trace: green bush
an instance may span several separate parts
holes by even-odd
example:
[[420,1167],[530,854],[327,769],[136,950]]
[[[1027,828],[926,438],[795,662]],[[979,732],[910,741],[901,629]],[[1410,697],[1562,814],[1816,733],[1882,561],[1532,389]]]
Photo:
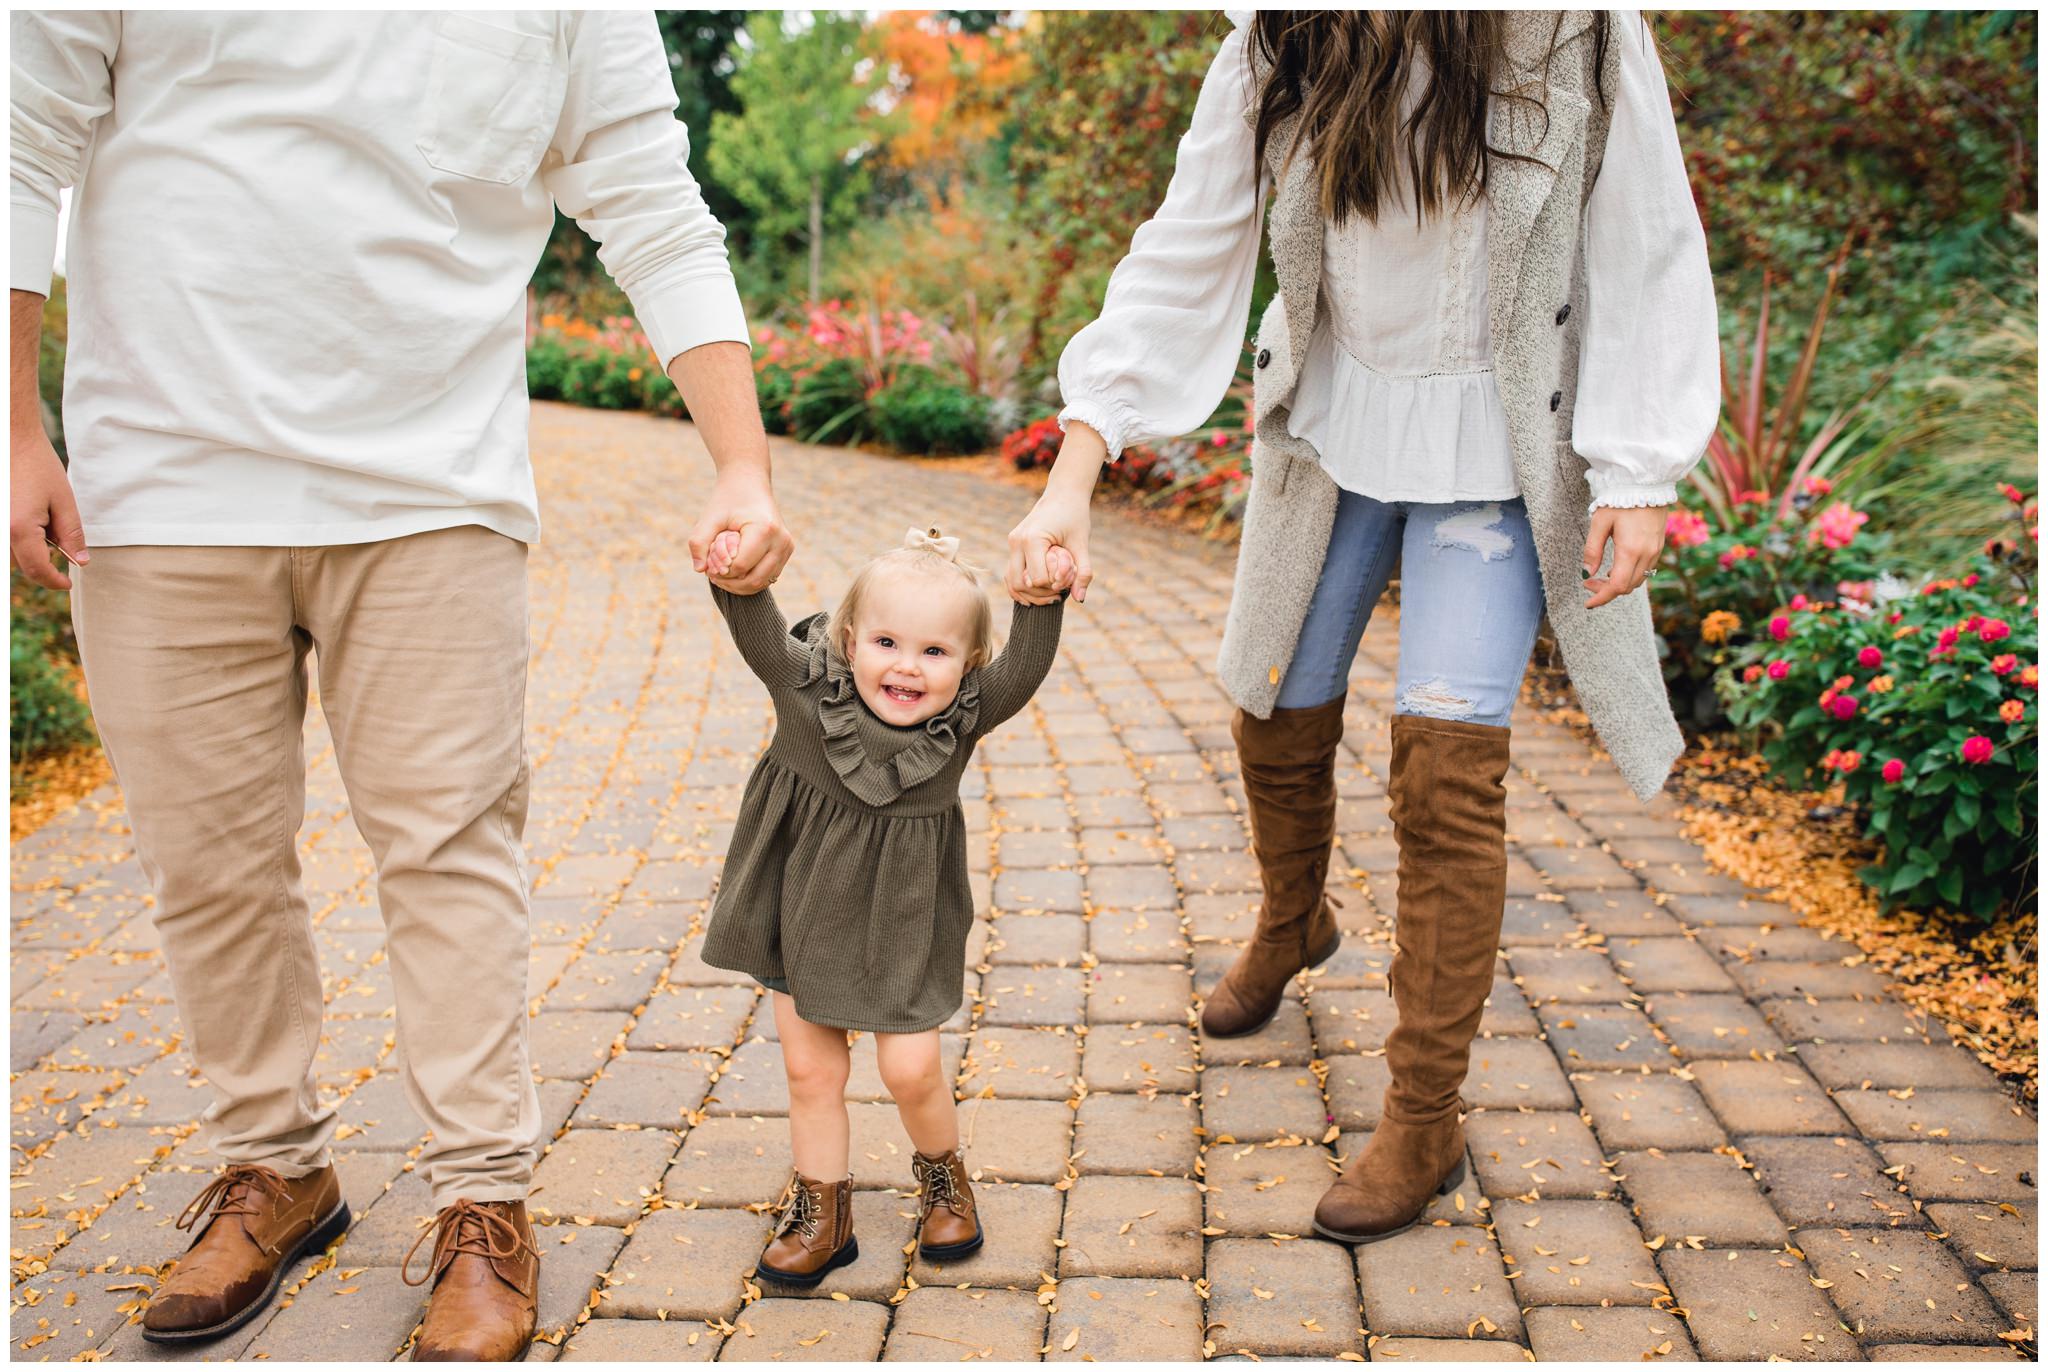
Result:
[[16,765],[45,754],[93,741],[88,710],[52,658],[49,645],[57,635],[51,621],[41,616],[16,612],[10,623],[10,719],[12,764]]
[[1860,513],[1833,499],[1825,479],[1811,479],[1782,516],[1772,500],[1740,499],[1728,516],[1679,508],[1668,517],[1664,571],[1651,580],[1653,620],[1667,688],[1679,720],[1697,729],[1712,728],[1725,720],[1713,682],[1718,669],[1761,633],[1772,614],[1798,597],[1816,601],[1835,600],[1846,584],[1872,581],[1892,550],[1887,534],[1861,531]]
[[2036,850],[2039,715],[2038,625],[2035,615],[2031,539],[2009,541],[1964,577],[1934,580],[1916,592],[1870,602],[1794,602],[1783,607],[1719,679],[1733,721],[1759,738],[1765,760],[1795,783],[1816,772],[1838,778],[1882,853],[1861,875],[1890,906],[1941,907],[1982,917],[2034,899],[2030,871]]
[[894,384],[876,394],[870,402],[874,426],[882,441],[896,451],[914,454],[953,454],[977,452],[987,447],[991,437],[990,403],[987,398],[945,381],[923,369],[907,369]]
[[791,430],[790,403],[795,393],[795,381],[790,369],[770,362],[757,371],[757,390],[760,408],[765,428],[769,434],[787,435]]
[[535,339],[527,351],[527,381],[529,396],[534,399],[553,400],[562,398],[564,382],[570,358],[567,350],[555,339],[543,336]]
[[790,433],[806,442],[854,443],[873,437],[871,418],[858,366],[848,358],[833,358],[795,378],[795,391],[790,403]]

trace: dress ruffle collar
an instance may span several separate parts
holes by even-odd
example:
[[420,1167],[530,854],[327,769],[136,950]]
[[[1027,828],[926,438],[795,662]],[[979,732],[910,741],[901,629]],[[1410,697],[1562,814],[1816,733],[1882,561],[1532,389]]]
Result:
[[807,649],[809,656],[803,686],[825,680],[817,705],[826,758],[849,791],[864,802],[879,807],[891,803],[905,790],[923,783],[948,765],[963,737],[975,729],[979,711],[979,672],[966,672],[955,699],[946,709],[913,727],[920,736],[885,761],[870,757],[860,739],[860,717],[865,712],[889,729],[905,730],[874,717],[856,691],[850,664],[831,639],[828,613],[820,611],[793,625],[791,632]]

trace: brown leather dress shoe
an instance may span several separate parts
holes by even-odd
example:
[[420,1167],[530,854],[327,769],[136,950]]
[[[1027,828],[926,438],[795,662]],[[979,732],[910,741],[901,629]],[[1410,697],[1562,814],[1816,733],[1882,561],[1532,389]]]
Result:
[[984,1238],[975,1204],[971,1181],[958,1149],[931,1157],[914,1151],[911,1165],[919,1186],[919,1252],[924,1258],[940,1261],[962,1258],[981,1248]]
[[[400,1274],[409,1286],[434,1282],[427,1313],[412,1353],[413,1361],[517,1361],[526,1357],[536,1330],[539,1259],[524,1201],[478,1202],[464,1198],[441,1211],[434,1226],[423,1232],[407,1255]],[[429,1271],[416,1280],[409,1273],[411,1258],[430,1235],[436,1236]]]
[[1216,1039],[1257,1033],[1276,1015],[1289,982],[1304,969],[1322,964],[1341,947],[1341,935],[1324,888],[1334,839],[1337,797],[1333,761],[1343,733],[1343,696],[1318,707],[1275,709],[1267,720],[1238,709],[1232,723],[1262,882],[1262,899],[1255,936],[1204,1000],[1200,1021],[1203,1034]]
[[822,1182],[796,1173],[780,1225],[755,1266],[758,1274],[788,1286],[815,1287],[830,1271],[855,1261],[859,1254],[851,1212],[852,1185],[850,1175],[842,1181]]
[[286,1178],[261,1164],[228,1165],[190,1204],[175,1223],[180,1230],[198,1229],[195,1239],[158,1284],[143,1318],[143,1338],[157,1344],[195,1343],[218,1338],[238,1328],[266,1309],[290,1268],[300,1258],[320,1250],[346,1232],[351,1218],[332,1166],[298,1178]]

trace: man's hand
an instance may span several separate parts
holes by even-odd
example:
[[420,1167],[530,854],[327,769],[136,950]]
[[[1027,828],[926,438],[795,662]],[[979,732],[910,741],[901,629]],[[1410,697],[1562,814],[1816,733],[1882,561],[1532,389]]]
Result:
[[44,296],[15,288],[10,291],[10,342],[12,352],[10,386],[10,541],[14,564],[29,580],[51,589],[70,590],[71,580],[55,567],[48,548],[53,543],[74,563],[82,566],[89,561],[84,532],[68,477],[43,428],[37,375]]
[[[1599,508],[1594,511],[1582,563],[1588,575],[1585,586],[1592,593],[1585,606],[1594,609],[1632,591],[1647,581],[1664,547],[1669,506],[1619,509]],[[1614,547],[1614,562],[1605,578],[1596,575],[1610,538]]]
[[[794,549],[793,538],[781,520],[766,479],[737,470],[722,474],[688,541],[694,569],[707,574],[714,585],[735,594],[748,595],[759,592],[779,577]],[[730,531],[736,535],[737,543],[719,536]],[[719,542],[715,567],[713,542]]]

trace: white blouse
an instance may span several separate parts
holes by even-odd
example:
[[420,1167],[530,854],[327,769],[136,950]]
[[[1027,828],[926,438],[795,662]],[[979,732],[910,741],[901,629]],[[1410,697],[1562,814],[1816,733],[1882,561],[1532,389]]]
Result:
[[[1487,206],[1483,196],[1418,224],[1404,185],[1378,223],[1325,224],[1323,307],[1290,408],[1288,431],[1313,445],[1330,475],[1342,488],[1389,502],[1503,499],[1517,494],[1506,423],[1493,373],[1486,264]],[[1702,453],[1720,415],[1719,342],[1705,240],[1691,195],[1662,72],[1649,32],[1634,12],[1617,12],[1613,32],[1622,71],[1605,158],[1587,209],[1584,233],[1588,287],[1572,445],[1587,462],[1595,504],[1616,507],[1667,504]],[[1264,209],[1251,187],[1254,136],[1244,117],[1251,88],[1247,30],[1238,19],[1206,77],[1164,201],[1112,275],[1101,316],[1074,336],[1059,361],[1063,423],[1078,418],[1101,433],[1113,458],[1129,445],[1184,434],[1211,415],[1232,381],[1247,326]],[[1411,107],[1423,89],[1419,70],[1405,95]]]

